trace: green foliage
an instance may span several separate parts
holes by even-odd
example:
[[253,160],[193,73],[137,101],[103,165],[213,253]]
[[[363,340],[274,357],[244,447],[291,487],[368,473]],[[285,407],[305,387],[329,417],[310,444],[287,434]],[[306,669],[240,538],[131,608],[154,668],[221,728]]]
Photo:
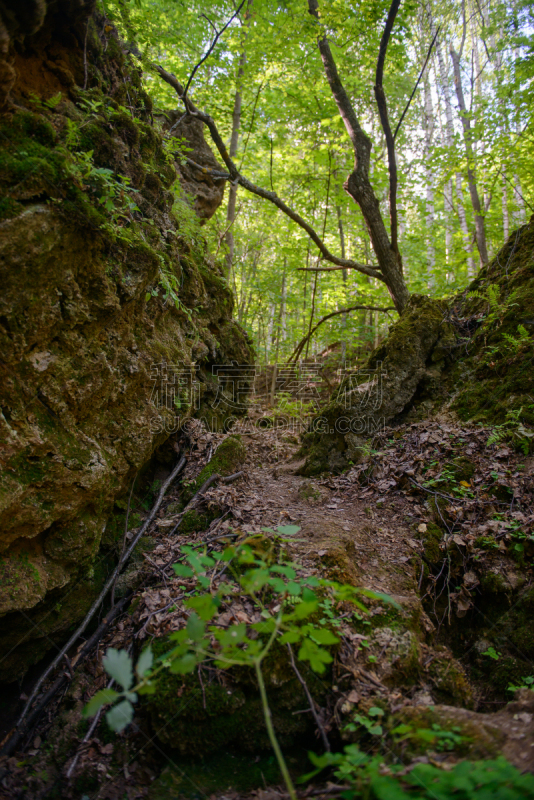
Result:
[[530,336],[528,332],[523,325],[519,324],[517,328],[518,337],[517,338],[508,333],[503,332],[503,337],[509,344],[513,351],[517,352],[522,346],[530,344]]
[[385,766],[382,756],[370,756],[361,751],[357,745],[351,744],[341,753],[326,753],[320,756],[310,753],[310,757],[316,769],[301,780],[308,780],[328,768],[333,768],[335,777],[339,782],[348,783],[350,787],[343,795],[348,800],[452,800],[486,800],[490,798],[506,798],[510,800],[527,800],[534,791],[534,776],[521,773],[502,757],[491,761],[463,761],[446,770],[430,764],[417,764],[408,771],[401,765]]
[[[464,85],[476,157],[469,165],[449,74],[444,87],[435,48],[396,139],[399,182],[400,246],[411,291],[446,296],[465,288],[480,266],[473,235],[475,215],[469,199],[468,164],[476,174],[479,194],[485,198],[484,221],[490,253],[501,246],[505,234],[503,218],[508,217],[507,235],[525,220],[526,203],[532,204],[534,177],[530,148],[534,129],[532,114],[532,22],[530,5],[524,0],[511,4],[498,0],[483,11],[470,11],[461,64],[464,77],[473,69],[478,79]],[[341,228],[346,257],[370,264],[375,259],[361,215],[342,187],[354,163],[347,133],[328,85],[316,43],[317,27],[302,0],[254,0],[251,25],[240,15],[223,34],[211,56],[196,69],[188,95],[214,118],[224,141],[230,140],[235,94],[238,85],[243,100],[237,161],[246,177],[266,188],[272,188],[321,233],[331,251],[341,256]],[[236,219],[232,227],[235,242],[233,267],[228,279],[236,298],[236,317],[252,336],[262,362],[287,356],[309,329],[313,294],[314,321],[332,311],[358,303],[365,305],[390,305],[385,285],[353,270],[322,273],[314,293],[314,275],[299,269],[317,266],[317,252],[304,233],[269,204],[239,188]],[[220,29],[236,10],[228,0],[194,0],[186,5],[168,0],[138,0],[135,4],[109,0],[104,7],[126,41],[133,41],[157,111],[176,107],[175,91],[158,77],[152,66],[157,61],[185,83],[207,51],[215,27]],[[372,140],[371,175],[378,199],[387,197],[388,171],[384,139],[372,98],[378,49],[388,8],[382,3],[319,0],[321,23],[326,27],[341,78],[361,123]],[[440,26],[444,39],[458,49],[464,30],[455,4],[431,3],[422,18],[415,3],[403,4],[393,29],[386,60],[384,81],[390,120],[395,127],[412,93],[434,31]],[[348,357],[361,358],[362,351],[370,351],[395,317],[361,311],[333,317],[315,333],[311,354],[337,342],[347,343]],[[226,257],[226,202],[202,230],[212,251]],[[167,150],[183,162],[188,150],[171,138]],[[491,316],[500,298],[492,290],[481,295]],[[444,95],[452,95],[452,128],[448,136]],[[424,81],[429,81],[432,109],[425,109]],[[440,43],[446,73],[451,69],[447,49]],[[238,72],[244,47],[247,61]]]
[[530,675],[531,676],[526,676],[522,677],[522,683],[516,685],[510,684],[507,688],[508,691],[516,692],[516,691],[524,689],[534,690],[534,676]]
[[[319,617],[321,595],[333,602],[349,602],[365,613],[367,607],[358,599],[363,595],[396,605],[391,599],[383,595],[311,576],[299,575],[303,571],[299,565],[279,559],[272,564],[248,542],[228,546],[221,552],[207,553],[205,547],[182,546],[182,561],[174,566],[175,574],[187,582],[188,594],[185,604],[190,611],[185,628],[168,636],[174,646],[154,663],[150,650],[141,654],[135,669],[139,680],[133,688],[133,661],[126,651],[107,650],[103,665],[109,674],[122,688],[122,692],[99,692],[85,708],[86,716],[95,715],[105,703],[117,703],[107,714],[108,724],[115,730],[122,730],[131,720],[137,695],[157,692],[156,676],[167,668],[173,674],[186,675],[194,671],[206,658],[218,668],[247,667],[255,671],[270,739],[291,794],[290,779],[270,721],[270,715],[261,666],[272,648],[298,646],[297,659],[308,663],[313,671],[322,675],[333,659],[330,650],[338,644],[339,639],[331,629],[329,617]],[[249,598],[260,613],[261,621],[248,625],[242,622],[219,626],[218,618],[224,602],[244,595]],[[298,533],[300,527],[290,525],[264,531],[282,542]],[[208,573],[218,565],[232,577],[228,582],[219,582],[216,589]]]
[[[523,424],[522,420],[523,408],[513,409],[506,412],[505,422],[494,427],[487,441],[487,446],[508,440],[513,442],[521,448],[525,455],[529,453],[534,437],[534,431]],[[529,412],[534,408],[534,404],[529,406]]]

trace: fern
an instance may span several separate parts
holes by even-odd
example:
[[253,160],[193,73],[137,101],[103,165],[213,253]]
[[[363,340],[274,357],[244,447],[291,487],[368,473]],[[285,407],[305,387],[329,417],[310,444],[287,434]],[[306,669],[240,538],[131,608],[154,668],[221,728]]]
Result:
[[487,289],[485,294],[475,290],[468,294],[468,298],[479,299],[488,303],[491,312],[497,310],[501,305],[499,300],[500,290],[498,284],[490,284]]
[[530,337],[528,332],[521,323],[517,328],[518,337],[517,338],[510,334],[502,333],[503,337],[508,343],[515,351],[519,350],[522,345],[530,342]]

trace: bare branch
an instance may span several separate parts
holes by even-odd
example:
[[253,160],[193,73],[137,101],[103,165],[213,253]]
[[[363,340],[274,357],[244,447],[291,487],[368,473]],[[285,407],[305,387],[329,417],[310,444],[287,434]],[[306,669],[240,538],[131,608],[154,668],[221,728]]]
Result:
[[[185,101],[190,110],[191,115],[195,116],[205,123],[209,130],[216,146],[229,171],[226,173],[201,166],[187,157],[186,162],[215,178],[222,179],[238,183],[249,192],[265,199],[272,203],[303,229],[319,249],[324,259],[342,268],[353,269],[384,282],[384,276],[375,268],[347,259],[338,258],[329,251],[314,229],[296,212],[288,206],[273,192],[257,186],[240,174],[230,157],[213,119],[193,106],[188,97]],[[181,85],[175,77],[159,66],[155,68],[163,79],[171,85],[182,99]]]
[[[309,267],[297,268],[297,271],[313,272],[332,271],[336,271],[346,269],[351,267],[341,266],[327,267],[320,266],[318,267]],[[378,269],[372,265],[371,265],[364,265],[372,269]]]
[[310,339],[319,327],[321,325],[328,320],[337,315],[345,314],[357,310],[365,310],[381,312],[397,311],[395,307],[380,307],[361,305],[356,305],[351,307],[335,311],[328,314],[323,317],[319,321],[314,327],[299,343],[288,360],[288,362],[297,361],[308,340]]
[[319,30],[317,37],[317,43],[323,64],[325,74],[337,107],[353,146],[355,161],[354,169],[344,183],[345,190],[356,201],[364,217],[383,278],[398,311],[402,312],[410,296],[402,275],[402,262],[398,248],[393,246],[380,211],[380,205],[369,179],[371,141],[361,126],[350,99],[341,81],[325,30],[319,15],[318,0],[308,0],[308,10],[317,22]]
[[405,108],[400,118],[393,135],[393,141],[395,139],[414,96],[430,57],[432,50],[441,29],[441,25],[435,33],[428,50],[427,55],[418,77],[416,83]]
[[239,13],[247,0],[242,0],[242,1],[238,8],[226,23],[220,31],[216,30],[209,19],[203,15],[216,32],[213,40],[206,53],[198,63],[194,67],[186,85],[183,95],[184,103],[189,88],[195,74],[202,64],[206,61],[213,51],[220,37]]

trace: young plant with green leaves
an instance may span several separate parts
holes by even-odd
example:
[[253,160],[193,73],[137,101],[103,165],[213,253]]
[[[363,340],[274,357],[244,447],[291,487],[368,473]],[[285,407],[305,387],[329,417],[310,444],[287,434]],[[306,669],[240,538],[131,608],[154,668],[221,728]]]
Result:
[[[133,660],[125,651],[108,650],[104,662],[105,671],[121,686],[121,692],[108,688],[97,693],[85,708],[86,716],[95,715],[105,704],[114,703],[113,708],[107,712],[107,722],[118,732],[131,722],[138,696],[158,692],[156,676],[164,670],[183,675],[194,672],[205,660],[220,670],[246,666],[254,671],[261,700],[267,733],[289,794],[295,799],[295,790],[273,726],[262,666],[272,648],[296,647],[297,660],[306,662],[315,673],[323,674],[333,659],[331,650],[340,641],[332,629],[330,618],[321,614],[321,602],[326,599],[333,604],[350,603],[364,613],[368,610],[360,598],[367,597],[396,605],[393,600],[382,594],[305,574],[300,566],[284,559],[281,546],[300,530],[297,525],[263,529],[267,537],[260,537],[278,549],[278,558],[273,558],[273,548],[265,546],[252,534],[247,543],[230,545],[221,552],[207,552],[206,546],[197,547],[188,545],[182,547],[182,562],[174,566],[175,574],[186,583],[188,594],[185,604],[189,614],[185,628],[169,635],[170,649],[154,662],[150,647],[142,653],[134,669]],[[219,617],[226,605],[243,596],[251,599],[259,620],[250,624],[243,622],[226,625],[219,624]],[[215,569],[219,577],[209,574]]]

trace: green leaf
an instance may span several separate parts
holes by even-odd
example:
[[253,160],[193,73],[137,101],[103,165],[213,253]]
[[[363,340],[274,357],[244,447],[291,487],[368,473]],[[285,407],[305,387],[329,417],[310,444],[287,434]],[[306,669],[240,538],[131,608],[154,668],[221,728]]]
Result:
[[220,601],[208,594],[204,594],[196,597],[189,598],[185,603],[186,606],[196,611],[198,615],[202,620],[207,621],[211,620],[217,612]]
[[299,660],[309,661],[312,669],[316,672],[322,674],[325,670],[325,666],[333,661],[332,656],[325,650],[321,648],[309,638],[305,638],[299,650],[298,655]]
[[[300,526],[292,525],[287,525],[283,526],[277,526],[277,532],[284,536],[293,536],[301,530]],[[264,529],[267,530],[269,529]]]
[[141,654],[138,660],[136,667],[136,673],[141,680],[145,674],[151,669],[153,662],[153,655],[150,644]]
[[296,576],[295,570],[293,568],[286,565],[275,565],[270,568],[272,573],[274,572],[283,575],[292,581]]
[[132,721],[134,710],[132,704],[127,700],[125,700],[107,712],[106,719],[110,728],[116,732],[120,732]]
[[318,608],[318,601],[308,602],[303,601],[296,605],[294,611],[290,616],[294,618],[300,620],[304,619],[314,613]]
[[174,564],[173,569],[175,573],[179,577],[190,577],[194,575],[194,573],[192,569],[186,565],[182,564]]
[[273,576],[269,578],[268,583],[275,591],[276,593],[281,594],[286,591],[286,585],[285,581],[281,578]]
[[292,629],[283,634],[280,638],[280,642],[283,644],[293,644],[299,642],[303,635],[296,629]]
[[191,672],[197,667],[197,660],[192,653],[187,653],[183,656],[173,661],[170,667],[170,672],[174,674],[186,674]]
[[91,698],[83,710],[83,717],[92,717],[106,704],[113,702],[121,695],[113,689],[107,688],[99,691]]
[[215,633],[217,639],[223,647],[234,646],[243,642],[246,637],[246,623],[240,623],[231,626],[228,630],[218,631]]
[[310,635],[313,640],[319,644],[324,645],[332,645],[338,643],[339,639],[329,630],[325,628],[314,628]]
[[133,680],[133,675],[132,660],[125,650],[119,651],[113,648],[109,648],[106,653],[103,659],[103,665],[106,671],[124,690],[128,690],[132,686]]
[[201,641],[205,633],[205,623],[200,618],[197,613],[193,612],[189,617],[187,621],[186,628],[189,638],[197,643]]
[[368,716],[372,717],[377,716],[382,716],[384,715],[384,711],[383,709],[379,707],[373,706],[368,712]]
[[291,581],[287,584],[286,589],[289,595],[294,596],[300,596],[302,590],[302,586],[298,583],[294,581]]

